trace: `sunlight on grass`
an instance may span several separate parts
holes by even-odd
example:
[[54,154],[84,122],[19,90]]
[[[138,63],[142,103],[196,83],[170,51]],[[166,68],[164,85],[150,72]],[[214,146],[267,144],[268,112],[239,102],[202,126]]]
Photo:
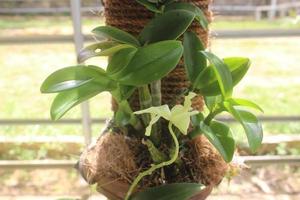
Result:
[[[72,44],[47,44],[43,45],[19,45],[0,46],[0,68],[2,72],[0,75],[0,92],[1,98],[0,111],[0,118],[4,118],[13,119],[13,118],[22,119],[41,118],[46,119],[50,118],[49,110],[54,95],[41,94],[39,88],[42,82],[49,74],[62,67],[74,65],[75,58],[74,49]],[[83,134],[80,126],[45,126],[36,125],[32,126],[0,126],[0,134],[16,135],[20,134],[37,135]],[[110,97],[108,93],[104,93],[91,100],[91,116],[97,118],[109,117],[113,114],[110,110]],[[77,106],[68,113],[64,118],[79,118],[81,114],[80,106]],[[100,65],[105,66],[106,59],[97,59]]]
[[290,17],[273,20],[271,21],[267,19],[259,20],[261,21],[256,21],[252,19],[244,19],[230,18],[226,18],[225,21],[223,16],[216,16],[211,28],[214,30],[230,30],[234,29],[238,30],[243,29],[241,30],[248,29],[252,29],[256,30],[261,29],[295,29],[300,28],[300,22],[295,19],[296,18]]
[[[300,50],[300,37],[290,37],[292,38],[246,39],[224,39],[220,40],[216,39],[212,39],[212,50],[218,55],[222,57],[231,56],[248,56],[252,59],[253,63],[248,76],[237,88],[236,95],[254,100],[263,107],[265,111],[265,115],[299,115],[300,111],[298,104],[300,101],[299,90],[300,92],[300,57],[298,53]],[[11,119],[16,118],[20,119],[38,118],[49,119],[49,109],[54,96],[41,94],[39,90],[40,85],[47,76],[54,71],[62,67],[75,65],[75,57],[73,44],[47,44],[29,45],[0,45],[0,92],[1,98],[0,111],[0,118],[7,118]],[[9,135],[82,135],[82,126],[58,125],[53,126],[43,125],[36,125],[32,126],[0,126],[0,134]],[[91,109],[92,118],[108,118],[112,116],[110,109],[110,95],[107,93],[103,93],[92,99],[90,103]],[[295,133],[300,132],[300,125],[293,123],[271,124],[265,123],[265,133]],[[81,113],[79,105],[68,113],[64,118],[79,118]],[[106,66],[106,59],[97,58],[88,62],[88,64],[96,64],[102,67]],[[103,125],[95,125],[93,128],[93,135],[98,135]]]
[[[46,16],[18,16],[10,17],[1,16],[0,21],[0,36],[9,36],[26,35],[24,36],[33,35],[69,35],[73,33],[72,20],[70,16],[54,16],[50,17]],[[82,16],[82,30],[84,34],[89,34],[94,27],[99,26],[104,24],[104,19],[99,16],[99,14],[94,14],[94,16]]]

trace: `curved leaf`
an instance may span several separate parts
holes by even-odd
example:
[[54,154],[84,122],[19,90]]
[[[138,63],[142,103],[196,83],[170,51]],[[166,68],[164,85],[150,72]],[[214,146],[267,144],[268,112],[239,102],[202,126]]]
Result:
[[97,27],[91,31],[97,36],[104,37],[111,40],[119,42],[136,46],[140,46],[140,44],[138,40],[135,37],[128,33],[120,29],[110,26],[99,26],[101,27]]
[[229,69],[225,63],[223,61],[213,54],[209,52],[201,51],[204,55],[210,62],[212,64],[212,68],[218,81],[221,91],[222,95],[225,97],[230,97],[232,93],[233,87],[233,83],[231,74]]
[[74,89],[68,91],[62,92],[57,95],[54,100],[51,107],[51,117],[53,120],[57,120],[61,118],[65,113],[75,106],[83,102],[84,101],[89,99],[95,96],[101,92],[108,90],[106,85],[100,85],[93,82],[91,82]]
[[110,73],[110,75],[118,72],[122,69],[127,66],[135,54],[137,50],[138,49],[132,48],[126,48],[128,49],[123,49],[113,55],[109,60],[109,62],[106,70],[109,75]]
[[104,85],[109,89],[113,88],[114,84],[115,84],[106,74],[104,70],[98,67],[90,65],[87,66],[83,65],[79,65],[77,66],[73,66],[64,68],[57,71],[48,76],[44,82],[43,83],[40,89],[42,93],[55,93],[72,89],[79,87],[90,82],[94,82],[100,84],[100,85]]
[[229,68],[231,72],[233,79],[233,84],[235,85],[240,82],[243,77],[244,77],[248,70],[251,64],[251,62],[249,58],[239,57],[231,57],[227,58],[224,58],[224,62]]
[[176,39],[183,34],[192,22],[195,16],[192,12],[187,11],[183,10],[175,10],[163,14],[156,17],[148,23],[141,33],[139,37],[139,41],[143,44],[147,43],[152,43],[167,40],[174,40]]
[[131,197],[130,200],[176,200],[186,200],[192,197],[203,190],[205,188],[203,185],[194,183],[175,183],[173,184],[169,184],[161,186],[155,187],[150,188],[136,194]]
[[220,95],[216,96],[206,96],[204,97],[205,103],[205,104],[210,111],[213,111],[220,102],[222,102],[222,96]]
[[79,52],[78,57],[78,62],[81,63],[82,63],[88,59],[93,57],[102,56],[110,56],[119,51],[122,49],[130,48],[134,49],[136,48],[131,45],[125,44],[119,44],[115,42],[109,41],[105,41],[107,42],[104,42],[93,44],[84,48]]
[[174,10],[184,10],[189,11],[194,13],[195,15],[196,20],[199,21],[199,22],[202,27],[202,28],[207,29],[208,27],[208,22],[203,12],[200,8],[195,5],[191,3],[181,2],[175,2],[177,3],[173,3],[166,6],[164,11],[166,12]]
[[201,53],[198,51],[205,50],[204,46],[201,41],[195,33],[191,32],[186,32],[184,35],[184,39],[183,43],[184,49],[184,61],[186,70],[188,77],[191,82],[194,82],[202,70],[206,67],[207,63],[205,56]]
[[235,119],[241,123],[245,131],[251,151],[255,152],[261,145],[263,137],[263,131],[261,123],[260,123],[255,115],[248,111],[239,109],[234,107],[228,102],[224,102],[224,106],[227,110],[228,112],[232,114]]
[[142,86],[140,85],[148,84],[156,80],[158,80],[167,75],[170,71],[174,69],[178,63],[182,55],[183,51],[183,47],[179,41],[163,41],[143,47],[138,49],[136,53],[128,65],[119,72],[111,75],[112,78],[121,83],[125,85]]
[[161,9],[157,8],[156,4],[154,3],[156,2],[150,2],[147,0],[136,0],[138,3],[144,6],[149,10],[156,13],[161,13],[162,11]]
[[232,159],[234,154],[235,146],[235,141],[231,130],[226,124],[216,121],[212,121],[209,126],[208,126],[203,123],[201,123],[201,129],[203,133],[219,152],[223,158],[226,162],[230,162]]
[[262,112],[264,112],[262,108],[260,106],[253,102],[245,99],[234,98],[230,98],[230,99],[225,100],[229,102],[231,102],[229,103],[233,106],[244,106],[248,107],[253,108]]
[[[217,78],[212,67],[213,66],[209,66],[198,76],[196,81],[195,82],[194,87],[198,89],[201,94],[207,96],[213,96],[220,95],[221,91],[218,83]],[[224,62],[228,67],[230,71],[232,78],[233,86],[235,86],[244,76],[248,70],[250,66],[250,60],[247,58],[232,57],[234,58],[226,58],[223,60]]]

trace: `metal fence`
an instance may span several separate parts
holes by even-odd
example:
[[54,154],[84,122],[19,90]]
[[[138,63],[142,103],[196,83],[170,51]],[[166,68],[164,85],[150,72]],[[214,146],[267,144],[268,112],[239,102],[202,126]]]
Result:
[[[92,38],[88,36],[84,37],[81,31],[81,14],[82,10],[80,5],[81,1],[79,0],[70,0],[70,8],[67,9],[71,11],[71,13],[74,31],[74,36],[63,36],[63,38],[44,37],[38,38],[22,38],[10,40],[8,38],[0,39],[0,44],[8,43],[37,42],[69,42],[73,41],[75,45],[76,53],[83,47],[83,43],[85,39],[89,39]],[[82,119],[66,119],[58,121],[53,121],[45,119],[10,119],[12,120],[4,119],[0,119],[0,125],[16,125],[47,124],[82,124],[83,128],[84,141],[86,145],[90,144],[92,138],[91,135],[91,128],[92,124],[97,123],[104,123],[106,119],[92,119],[90,115],[89,104],[86,102],[81,105],[82,111]],[[271,36],[300,36],[300,30],[293,30],[295,31],[261,32],[248,32],[250,31],[240,32],[236,31],[232,32],[223,32],[218,33],[220,37],[228,38],[247,37],[257,37],[263,35],[264,37]],[[267,122],[286,122],[295,121],[300,122],[300,116],[265,116],[260,118],[261,120]],[[75,163],[72,162],[65,163],[58,163],[59,166],[69,166]],[[291,162],[295,162],[299,163],[300,158],[298,156],[296,160],[296,158],[291,159]],[[12,165],[3,161],[0,166],[10,166]],[[228,121],[232,121],[232,118],[224,118],[220,120]],[[53,166],[46,162],[44,165]],[[276,158],[271,161],[273,162],[277,162]],[[20,164],[17,164],[19,167],[24,165]],[[285,162],[290,162],[288,158]],[[253,157],[252,162],[256,161]],[[34,166],[39,166],[38,164],[34,164]]]
[[[218,0],[213,2],[212,9],[215,13],[223,15],[254,15],[256,20],[260,20],[263,18],[263,14],[266,13],[266,15],[270,20],[274,19],[277,15],[284,16],[288,15],[290,11],[295,11],[296,13],[300,13],[300,2],[295,0],[288,2],[281,2],[278,0],[269,0],[267,5],[258,4],[253,2],[250,4],[234,4],[235,2],[224,3],[218,4]],[[0,14],[42,14],[65,13],[71,13],[71,8],[65,4],[60,5],[55,7],[39,5],[38,3],[45,2],[52,2],[55,0],[30,0],[36,2],[37,6],[25,6],[13,7],[14,4],[19,3],[26,2],[26,0],[0,0]],[[87,5],[80,8],[81,12],[86,13],[94,13],[91,11],[102,12],[103,8],[101,5],[101,0],[97,0],[94,4]],[[4,3],[12,6],[1,7],[1,4],[5,4]]]

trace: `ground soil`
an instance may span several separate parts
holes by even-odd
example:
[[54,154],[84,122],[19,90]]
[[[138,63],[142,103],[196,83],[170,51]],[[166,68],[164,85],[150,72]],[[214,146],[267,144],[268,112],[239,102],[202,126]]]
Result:
[[[5,200],[42,199],[59,199],[58,196],[66,196],[77,197],[83,199],[96,199],[100,200],[105,199],[96,193],[94,188],[89,186],[80,178],[75,170],[70,171],[62,170],[0,170],[0,200]],[[225,200],[251,200],[255,199],[264,200],[296,200],[300,199],[300,167],[280,166],[266,166],[262,167],[254,168],[244,170],[230,180],[226,179],[214,190],[212,195],[207,200],[216,200],[220,199]]]

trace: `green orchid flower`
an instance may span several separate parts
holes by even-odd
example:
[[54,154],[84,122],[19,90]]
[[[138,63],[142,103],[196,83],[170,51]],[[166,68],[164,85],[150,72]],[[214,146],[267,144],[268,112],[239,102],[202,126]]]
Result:
[[155,124],[161,117],[167,120],[173,125],[179,129],[182,134],[186,135],[190,122],[190,116],[198,114],[198,111],[193,111],[192,108],[192,100],[196,95],[197,94],[190,92],[185,98],[184,104],[182,105],[176,105],[170,110],[168,106],[169,105],[164,105],[156,107],[151,107],[147,109],[134,112],[134,114],[150,114],[151,118],[151,120],[149,124],[146,129],[145,135],[150,137],[151,133],[153,124]]

